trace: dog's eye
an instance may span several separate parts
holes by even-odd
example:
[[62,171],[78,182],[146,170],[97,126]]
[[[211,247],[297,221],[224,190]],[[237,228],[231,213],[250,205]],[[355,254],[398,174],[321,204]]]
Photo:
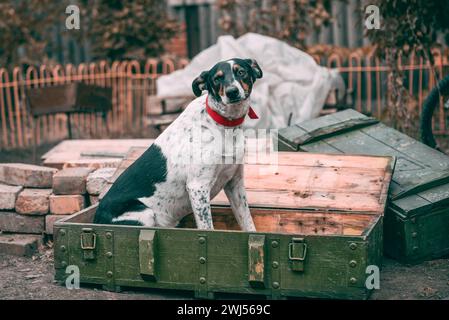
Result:
[[244,77],[246,75],[246,71],[243,69],[239,69],[238,71],[238,75],[242,77]]

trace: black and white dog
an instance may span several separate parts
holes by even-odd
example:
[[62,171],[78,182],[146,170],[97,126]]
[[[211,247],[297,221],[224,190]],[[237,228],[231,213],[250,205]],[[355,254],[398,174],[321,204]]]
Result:
[[[255,60],[237,58],[217,63],[211,70],[202,72],[192,83],[193,92],[198,97],[189,104],[184,112],[158,137],[148,150],[127,169],[116,181],[101,201],[93,222],[105,224],[120,224],[165,227],[175,227],[183,217],[193,212],[197,227],[201,229],[213,229],[210,201],[223,189],[228,198],[237,221],[243,231],[254,231],[255,227],[248,206],[243,180],[243,155],[234,153],[230,155],[222,151],[222,138],[227,130],[239,130],[247,114],[252,118],[257,117],[249,105],[249,98],[254,82],[262,76],[262,71]],[[193,133],[195,128],[200,128],[202,134],[198,142]],[[235,160],[230,163],[220,161],[229,156]],[[208,95],[201,95],[203,90],[208,90]],[[201,161],[196,161],[192,158],[198,159],[199,154]],[[217,154],[217,144],[220,151]]]

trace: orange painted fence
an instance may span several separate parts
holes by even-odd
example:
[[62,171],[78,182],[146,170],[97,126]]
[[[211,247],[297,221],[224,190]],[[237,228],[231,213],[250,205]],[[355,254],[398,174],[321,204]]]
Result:
[[[156,94],[156,80],[160,75],[169,73],[186,65],[188,60],[150,59],[143,63],[132,61],[113,62],[111,65],[103,61],[96,63],[48,67],[43,64],[40,68],[30,67],[23,72],[20,68],[15,68],[11,74],[4,69],[0,69],[0,150],[31,147],[33,141],[32,120],[26,108],[26,88],[49,86],[79,81],[113,88],[113,110],[108,115],[109,137],[128,137],[143,128],[145,119],[151,109],[149,96]],[[385,103],[386,91],[386,75],[388,68],[380,63],[378,58],[363,56],[358,49],[345,57],[334,52],[324,57],[319,56],[313,57],[322,65],[339,68],[346,82],[349,92],[353,99],[353,108],[380,118]],[[405,74],[405,82],[410,92],[418,99],[420,108],[425,97],[436,83],[427,61],[413,56],[405,63],[398,61]],[[66,116],[61,114],[39,117],[37,139],[38,144],[53,142],[67,138]],[[75,138],[107,138],[105,127],[101,117],[93,114],[74,114],[72,118],[72,126]],[[448,113],[442,104],[435,117],[435,134],[449,134]],[[448,55],[439,50],[434,50],[436,67],[440,74],[447,74],[449,70]]]
[[[32,119],[26,108],[26,89],[33,87],[43,87],[74,82],[81,82],[112,88],[113,96],[113,110],[108,114],[107,121],[111,135],[116,137],[125,136],[142,128],[148,109],[148,96],[156,93],[156,79],[162,74],[170,73],[177,69],[185,66],[189,62],[185,60],[174,61],[167,59],[161,60],[149,59],[143,64],[136,61],[125,61],[109,64],[104,61],[76,66],[69,64],[65,66],[58,65],[51,67],[43,65],[39,68],[30,67],[24,72],[19,68],[14,68],[11,75],[4,69],[0,69],[0,149],[26,148],[32,145],[33,141]],[[37,144],[47,143],[67,138],[66,116],[62,114],[43,116],[38,119]],[[101,117],[94,114],[73,114],[72,119],[72,125],[75,137],[83,138],[98,137],[106,137],[106,129]]]
[[[366,114],[382,119],[382,113],[386,107],[387,87],[387,74],[390,68],[382,64],[379,58],[372,55],[364,55],[361,50],[356,50],[348,54],[331,53],[325,57],[313,55],[314,59],[320,64],[329,67],[338,68],[345,80],[348,92],[353,100],[351,106],[355,109]],[[412,53],[408,59],[400,59],[396,62],[404,75],[403,83],[411,95],[416,99],[418,108],[416,112],[420,114],[423,103],[429,92],[436,84],[435,73],[430,66],[429,61]],[[434,134],[449,134],[449,110],[444,108],[444,102],[441,98],[439,109],[434,112]],[[449,50],[433,49],[432,52],[434,60],[436,72],[439,80],[449,74]],[[446,101],[449,97],[445,97]],[[419,122],[415,125],[419,126]]]

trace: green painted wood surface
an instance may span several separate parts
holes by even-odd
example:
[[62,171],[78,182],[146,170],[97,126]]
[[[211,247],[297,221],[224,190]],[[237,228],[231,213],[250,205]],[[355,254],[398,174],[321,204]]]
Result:
[[[449,222],[449,157],[391,128],[380,123],[368,123],[369,118],[353,110],[346,110],[340,112],[311,120],[280,130],[278,139],[280,151],[304,151],[316,153],[353,154],[395,156],[397,160],[390,189],[390,200],[385,220],[385,250],[387,254],[404,262],[417,262],[434,257],[440,257],[449,251],[449,234],[447,226]],[[346,126],[344,131],[332,130],[338,127],[338,123],[345,124],[366,119],[367,126],[355,126],[351,129]],[[315,135],[314,139],[304,139],[308,134],[319,131],[328,133],[320,135]],[[415,216],[421,223],[413,228],[408,227]]]
[[[80,216],[59,222],[55,226],[55,280],[65,281],[65,267],[70,264],[79,266],[82,283],[103,284],[109,291],[122,286],[190,290],[194,291],[196,296],[202,298],[212,298],[213,294],[221,292],[254,294],[277,298],[292,296],[303,297],[366,299],[369,293],[364,285],[366,268],[368,263],[380,265],[381,257],[371,249],[381,241],[378,229],[383,218],[377,217],[362,236],[277,234],[269,233],[249,233],[237,231],[208,231],[192,229],[165,229],[128,226],[115,226],[73,222],[80,219]],[[302,238],[307,245],[307,251],[302,271],[295,271],[289,259],[289,246],[295,238]],[[157,277],[146,278],[146,269],[141,267],[140,242],[158,239],[152,243],[155,270]],[[85,260],[80,244],[80,238],[84,228],[91,228],[97,237],[94,260]],[[258,262],[264,260],[263,275],[250,261]],[[263,282],[263,286],[254,286],[251,280]],[[80,215],[90,215],[87,209]],[[351,267],[351,261],[356,261],[356,267]]]

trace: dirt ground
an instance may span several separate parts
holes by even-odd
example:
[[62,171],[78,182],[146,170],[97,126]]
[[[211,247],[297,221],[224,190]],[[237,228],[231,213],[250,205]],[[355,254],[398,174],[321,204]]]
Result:
[[[120,293],[103,291],[99,288],[82,286],[78,289],[69,290],[53,281],[53,261],[52,250],[47,248],[40,254],[36,255],[31,258],[11,256],[0,254],[0,300],[11,299],[21,299],[30,300],[35,299],[64,300],[68,299],[97,300],[145,300],[168,299],[192,299],[194,295],[190,292],[184,292],[153,290],[147,290],[131,291],[125,290]],[[440,299],[449,300],[449,258],[430,261],[414,266],[405,266],[385,257],[381,273],[380,288],[372,294],[371,299],[410,299],[429,300]],[[231,295],[225,298],[236,298]]]
[[177,292],[147,290],[146,292],[126,291],[119,293],[104,291],[99,287],[82,286],[78,289],[69,290],[54,281],[53,253],[52,249],[46,248],[40,253],[30,258],[5,255],[0,253],[0,300],[108,300],[147,300],[170,299],[192,299],[192,295],[186,293],[183,295]]

